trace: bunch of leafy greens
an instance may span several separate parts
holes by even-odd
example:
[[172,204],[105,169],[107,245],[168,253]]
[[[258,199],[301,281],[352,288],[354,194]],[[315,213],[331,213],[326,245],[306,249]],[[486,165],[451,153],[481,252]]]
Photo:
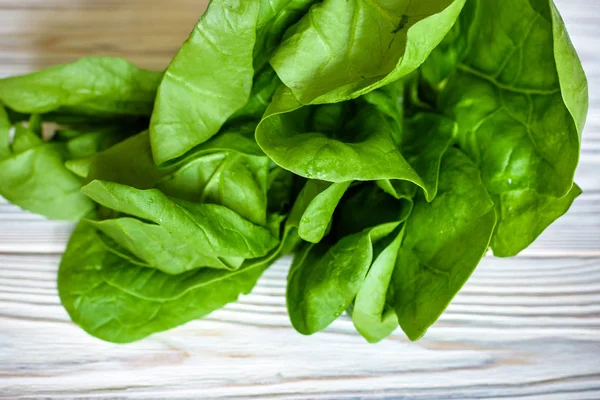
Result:
[[379,341],[400,326],[410,339],[418,339],[438,318],[490,248],[498,256],[513,256],[528,246],[552,221],[564,214],[581,191],[573,182],[587,110],[587,80],[552,0],[213,0],[165,73],[145,71],[117,58],[88,58],[28,75],[0,80],[0,194],[22,208],[54,219],[79,220],[59,269],[59,296],[74,322],[93,335],[112,342],[130,342],[208,314],[250,291],[264,270],[282,254],[294,253],[287,286],[287,305],[292,324],[303,335],[323,330],[346,310],[360,334],[371,342]]

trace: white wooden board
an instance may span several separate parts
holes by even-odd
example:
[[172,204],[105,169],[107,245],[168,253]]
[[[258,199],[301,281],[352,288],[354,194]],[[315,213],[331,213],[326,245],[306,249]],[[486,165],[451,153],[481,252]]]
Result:
[[[44,398],[59,399],[82,398],[227,398],[344,399],[367,398],[412,399],[600,399],[600,0],[556,0],[582,59],[590,82],[590,110],[577,180],[585,191],[568,214],[546,231],[533,246],[516,259],[485,258],[475,274],[438,323],[419,343],[409,343],[400,332],[377,345],[367,345],[353,330],[351,322],[342,318],[322,333],[307,338],[291,329],[285,310],[284,289],[289,260],[281,260],[263,276],[254,292],[206,318],[131,345],[114,345],[94,339],[72,324],[60,305],[56,290],[56,270],[72,224],[48,221],[22,211],[0,199],[0,399]],[[120,55],[149,68],[163,68],[207,4],[197,0],[0,0],[0,76],[22,73],[87,55]]]

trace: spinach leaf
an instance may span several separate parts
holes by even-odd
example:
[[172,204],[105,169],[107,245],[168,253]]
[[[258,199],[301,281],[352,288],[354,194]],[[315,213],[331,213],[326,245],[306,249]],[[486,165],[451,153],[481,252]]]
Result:
[[360,232],[372,227],[392,222],[400,223],[405,221],[412,211],[413,203],[414,191],[409,195],[399,198],[392,197],[385,191],[380,188],[377,183],[367,182],[350,187],[335,210],[334,219],[332,223],[331,236],[337,238]]
[[422,196],[417,198],[411,214],[406,223],[404,239],[400,247],[392,279],[392,303],[397,315],[400,326],[411,340],[416,340],[422,336],[430,325],[436,321],[472,273],[488,248],[496,221],[494,205],[481,180],[479,172],[474,164],[458,150],[452,149],[447,152],[442,161],[438,196],[429,204]]
[[295,196],[295,182],[294,175],[288,171],[278,167],[274,167],[269,170],[267,197],[268,211],[275,214],[286,215],[288,212]]
[[250,95],[254,73],[253,66],[253,54],[260,1],[254,0],[223,0],[210,3],[187,40],[174,58],[166,71],[158,91],[155,110],[152,116],[150,128],[150,136],[155,162],[160,164],[182,155],[197,145],[204,142],[217,133],[225,121],[248,101]]
[[318,243],[325,235],[330,227],[334,212],[342,197],[349,187],[352,182],[331,183],[322,181],[312,180],[308,180],[299,194],[288,218],[288,224],[292,226],[297,227],[299,236],[304,240],[313,243]]
[[96,202],[110,209],[157,224],[163,227],[171,234],[185,243],[194,243],[197,251],[208,255],[250,258],[262,257],[270,250],[277,245],[277,240],[264,228],[253,224],[227,208],[216,204],[198,204],[178,199],[168,197],[157,189],[141,190],[115,183],[102,181],[93,181],[82,188],[82,192]]
[[380,249],[374,261],[357,294],[352,307],[352,320],[357,331],[371,343],[378,342],[391,334],[398,326],[398,320],[388,297],[388,290],[397,260],[400,245],[403,238],[404,230],[400,230],[397,235],[392,235],[391,243],[384,242],[383,246],[379,245]]
[[267,191],[269,164],[268,158],[252,156],[236,153],[225,153],[220,152],[201,157],[187,163],[183,167],[159,181],[156,187],[186,200],[223,205],[236,212],[241,216],[258,225],[265,225],[267,216]]
[[79,193],[81,183],[79,179],[64,167],[64,150],[60,144],[44,144],[0,161],[0,169],[2,173],[0,180],[0,194],[11,202],[26,210],[39,214],[51,219],[68,220],[77,220],[85,215],[93,209],[93,205],[91,201]]
[[324,329],[346,310],[358,332],[369,342],[380,341],[400,326],[411,340],[419,339],[440,316],[490,247],[496,256],[513,256],[525,248],[553,221],[566,212],[581,190],[573,181],[588,104],[587,79],[552,0],[219,0],[211,2],[165,73],[143,70],[119,58],[95,57],[0,81],[0,195],[24,208],[52,218],[80,220],[61,263],[58,280],[60,297],[71,318],[90,334],[114,342],[130,342],[208,314],[251,290],[259,276],[282,253],[295,255],[288,277],[286,304],[293,326],[304,335]]
[[[148,133],[143,132],[95,156],[91,161],[87,182],[97,179],[118,183],[141,189],[157,188],[169,196],[193,202],[203,202],[224,205],[254,223],[264,226],[267,218],[267,189],[270,161],[263,154],[253,140],[246,135],[251,132],[244,126],[232,128],[221,133],[199,147],[192,153],[175,163],[161,167],[156,167],[152,160],[151,150]],[[130,154],[136,154],[136,162],[132,164],[130,160]]]
[[89,333],[104,340],[119,343],[126,343],[141,339],[151,334],[166,330],[204,316],[236,300],[240,294],[248,294],[262,273],[279,255],[284,242],[278,247],[262,258],[245,262],[242,267],[234,271],[207,269],[196,270],[178,275],[170,275],[157,270],[138,265],[118,256],[108,248],[90,224],[81,222],[75,230],[60,265],[58,279],[59,295],[72,320]]
[[29,114],[44,114],[52,112],[59,115],[70,115],[107,118],[147,116],[151,113],[158,84],[161,78],[162,73],[140,69],[123,59],[111,57],[87,57],[70,64],[55,66],[27,75],[0,79],[0,103],[13,110]]
[[514,256],[530,244],[553,222],[560,216],[567,212],[572,203],[583,191],[575,184],[567,195],[561,198],[557,198],[550,196],[541,195],[535,191],[526,189],[504,192],[495,198],[497,213],[502,218],[496,228],[491,244],[495,255],[501,257]]
[[35,147],[43,145],[44,143],[41,137],[37,134],[32,131],[28,128],[21,124],[15,125],[14,136],[11,147],[13,154],[20,154]]
[[161,82],[156,101],[156,108],[151,121],[150,132],[154,158],[157,164],[162,164],[185,153],[215,135],[230,117],[259,116],[261,107],[270,97],[274,89],[274,75],[270,67],[265,64],[288,25],[297,19],[314,0],[277,0],[273,1],[255,0],[223,0],[210,3],[207,10],[173,60]]
[[112,251],[117,251],[118,255],[124,256],[130,254],[129,259],[136,259],[138,264],[154,268],[169,274],[178,274],[198,268],[235,269],[239,268],[244,260],[242,257],[219,257],[207,255],[200,251],[196,243],[183,241],[178,235],[173,235],[163,226],[145,223],[136,219],[127,217],[100,221],[86,221],[108,237],[104,239],[105,243],[109,238],[113,241],[108,241]]
[[375,226],[355,234],[344,237],[331,246],[328,242],[305,245],[304,249],[299,251],[295,257],[288,275],[287,298],[287,308],[292,324],[297,331],[306,335],[312,334],[325,328],[340,316],[342,312],[348,308],[359,290],[367,274],[373,258],[373,243],[389,234],[399,225],[395,222]]
[[289,87],[300,103],[307,104],[337,102],[353,98],[401,78],[416,69],[443,38],[455,22],[464,4],[465,0],[432,0],[425,2],[406,0],[383,1],[379,0],[327,0],[313,6],[302,19],[288,30],[282,42],[271,59],[271,64],[284,84]]
[[[400,201],[389,196],[372,183],[356,184],[347,190],[336,209],[331,224],[332,228],[325,238],[317,244],[306,244],[296,254],[289,273],[287,298],[288,312],[295,328],[303,334],[311,334],[326,327],[351,305],[357,294],[362,288],[373,261],[379,258],[386,247],[390,246],[396,237],[397,233],[390,235],[408,216],[412,207],[411,201],[405,199]],[[314,192],[309,185],[304,195],[300,195],[289,217],[288,224],[294,226],[298,220],[295,213],[299,208],[301,212]],[[373,306],[363,299],[358,306],[360,312],[368,312]],[[374,332],[381,328],[372,326]],[[369,286],[375,286],[370,281]]]
[[497,208],[501,210],[498,233],[507,232],[520,221],[529,219],[535,214],[538,222],[520,228],[510,240],[500,238],[492,243],[495,253],[503,256],[514,255],[527,246],[547,225],[565,212],[574,196],[572,189],[574,172],[579,158],[580,137],[588,106],[587,82],[578,58],[569,40],[560,16],[550,0],[494,0],[488,1],[474,0],[467,3],[455,31],[426,64],[425,77],[440,89],[439,108],[459,123],[458,144],[479,166],[484,184],[499,204]]
[[38,135],[19,123],[15,127],[15,136],[11,146],[9,142],[9,132],[12,127],[4,110],[0,105],[0,170],[2,174],[0,178],[0,194],[9,201],[26,210],[43,215],[47,218],[65,220],[77,220],[92,211],[93,203],[79,192],[81,181],[64,167],[64,162],[66,155],[65,146],[61,143],[45,143]]
[[12,126],[11,122],[7,113],[4,107],[0,103],[0,161],[6,158],[10,157],[12,152],[10,146],[10,133]]
[[[104,151],[97,154],[89,160],[88,173],[86,177],[86,183],[96,180],[101,180],[113,182],[134,187],[138,189],[149,189],[153,187],[163,174],[155,165],[153,161],[148,131],[144,131],[121,142]],[[135,157],[132,163],[131,156],[133,153]]]
[[304,177],[332,182],[338,182],[394,179],[412,182],[424,189],[429,200],[435,197],[440,158],[449,145],[456,128],[453,122],[443,117],[431,114],[421,114],[406,122],[402,134],[398,137],[398,129],[392,126],[378,107],[359,101],[354,101],[324,106],[301,107],[288,89],[279,88],[256,131],[256,140],[266,154],[280,166]]
[[112,147],[126,138],[131,132],[125,131],[119,127],[109,126],[102,129],[95,129],[90,131],[68,130],[57,131],[56,135],[59,139],[63,138],[67,138],[65,145],[68,158],[65,162],[65,167],[74,174],[85,179],[89,173],[89,169],[93,159],[98,153],[106,150]]

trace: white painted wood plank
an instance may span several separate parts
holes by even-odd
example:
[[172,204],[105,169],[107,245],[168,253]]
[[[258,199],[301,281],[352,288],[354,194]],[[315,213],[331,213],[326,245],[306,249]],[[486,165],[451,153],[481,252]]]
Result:
[[[0,201],[0,399],[44,398],[59,399],[89,398],[180,399],[215,398],[347,399],[364,398],[393,399],[600,399],[600,173],[600,0],[556,0],[588,75],[590,86],[590,111],[582,142],[582,157],[576,180],[585,191],[568,213],[543,234],[535,244],[518,258],[505,260],[487,257],[435,327],[418,343],[409,343],[400,331],[378,345],[369,345],[356,335],[348,318],[339,319],[325,332],[307,338],[292,330],[285,310],[284,287],[289,260],[278,263],[265,274],[252,294],[203,319],[130,345],[114,345],[94,339],[71,323],[56,294],[56,269],[72,226],[68,223],[48,221]],[[164,68],[206,4],[201,0],[174,0],[167,3],[157,0],[0,0],[0,77],[32,71],[48,65],[70,61],[85,55],[121,55],[147,68]]]
[[457,398],[493,398],[500,393],[504,396],[545,396],[551,393],[586,397],[599,391],[600,364],[596,362],[600,349],[600,323],[597,317],[600,304],[600,258],[541,259],[524,257],[510,260],[487,258],[438,324],[419,343],[408,343],[400,331],[379,345],[368,345],[354,333],[348,318],[336,322],[325,332],[309,337],[300,336],[290,328],[285,311],[282,291],[289,260],[279,262],[265,274],[252,294],[201,321],[196,321],[132,345],[112,345],[92,338],[70,323],[56,296],[55,275],[59,255],[0,255],[0,381],[4,396],[33,395],[51,398],[73,398],[83,396],[110,397],[127,387],[126,395],[138,398],[195,398],[201,395],[219,398],[279,397],[284,398],[397,398],[402,395],[423,398],[445,398],[450,393]]

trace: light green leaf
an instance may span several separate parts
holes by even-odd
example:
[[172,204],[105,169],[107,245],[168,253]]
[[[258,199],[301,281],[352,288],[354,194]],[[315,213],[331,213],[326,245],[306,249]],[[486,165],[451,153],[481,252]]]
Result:
[[54,66],[28,75],[0,79],[0,103],[18,112],[41,114],[53,112],[65,115],[82,115],[94,117],[147,116],[151,113],[158,84],[163,73],[140,69],[123,59],[112,57],[87,57],[70,64]]
[[0,178],[0,194],[9,201],[28,211],[39,214],[51,219],[68,220],[78,220],[93,210],[93,203],[79,192],[81,184],[79,179],[64,167],[64,147],[58,143],[46,143],[30,149],[0,161],[0,170],[2,174]]
[[229,153],[212,174],[204,186],[201,201],[205,203],[221,204],[236,212],[241,216],[258,225],[265,225],[267,218],[267,190],[269,165],[270,161],[267,157],[257,157],[234,153]]
[[[163,174],[155,165],[153,161],[149,139],[149,133],[146,131],[129,138],[104,151],[97,154],[90,160],[86,183],[96,180],[101,180],[113,182],[134,187],[140,189],[149,189],[153,187]],[[131,162],[131,155],[135,153],[135,162]]]
[[270,62],[282,81],[302,104],[337,102],[350,99],[392,82],[415,70],[444,37],[456,20],[464,4],[464,0],[432,0],[428,1],[396,0],[391,1],[371,0],[327,0],[313,6],[301,20],[287,31],[284,38]]
[[43,145],[44,143],[41,137],[36,134],[22,124],[19,123],[14,126],[14,135],[12,143],[12,150],[13,154],[17,155],[34,148]]
[[122,213],[155,223],[163,227],[170,233],[186,243],[195,243],[198,251],[210,256],[230,256],[248,258],[262,257],[270,250],[277,245],[277,240],[264,228],[253,224],[227,208],[216,204],[197,204],[173,198],[168,197],[156,189],[140,190],[127,186],[110,182],[100,181],[93,181],[82,188],[82,192],[93,200],[106,207]]
[[11,153],[9,137],[12,125],[10,121],[9,117],[4,107],[0,104],[0,160],[10,157]]
[[[304,177],[332,182],[345,182],[353,180],[400,179],[421,182],[420,178],[398,151],[394,142],[392,130],[386,120],[374,107],[366,105],[353,110],[353,104],[345,103],[345,119],[339,119],[338,131],[330,132],[313,131],[310,123],[319,124],[319,120],[311,121],[311,114],[320,106],[302,108],[290,113],[288,100],[291,94],[285,89],[276,94],[272,104],[257,129],[256,138],[263,151],[280,166]],[[358,112],[355,118],[349,119],[352,111]]]
[[[88,180],[104,180],[123,184],[141,189],[157,188],[169,196],[189,201],[219,204],[229,208],[251,222],[265,226],[267,217],[267,184],[269,168],[269,160],[260,150],[254,141],[246,135],[253,133],[243,126],[219,134],[176,163],[161,167],[156,167],[152,159],[148,135],[145,131],[99,154],[92,160]],[[136,154],[135,163],[130,162],[130,154]]]
[[249,293],[264,270],[278,257],[280,248],[275,249],[263,258],[246,262],[240,269],[233,271],[206,269],[197,270],[178,275],[169,275],[157,270],[136,265],[110,251],[91,226],[84,222],[79,224],[72,236],[59,269],[58,285],[61,301],[73,321],[89,333],[101,339],[118,343],[126,343],[141,339],[151,334],[166,330],[204,316],[237,299],[239,295]]
[[250,95],[254,73],[253,66],[253,51],[255,43],[259,8],[259,0],[223,0],[210,3],[206,11],[199,20],[186,42],[182,46],[166,71],[159,88],[150,127],[150,137],[154,158],[157,164],[162,164],[185,153],[216,134],[227,119],[246,104]]
[[86,221],[113,240],[112,247],[123,247],[148,266],[169,274],[180,274],[198,268],[209,268],[233,270],[240,267],[244,259],[239,257],[220,258],[203,254],[195,243],[182,242],[177,235],[170,234],[168,230],[159,225],[148,224],[132,218],[120,218],[101,221]]
[[298,18],[314,0],[277,0],[273,1],[251,0],[223,0],[210,3],[208,8],[170,65],[160,86],[150,128],[154,159],[158,165],[178,157],[215,135],[229,118],[260,117],[278,82],[271,68],[265,64],[287,26]]
[[298,228],[298,233],[303,240],[314,243],[318,243],[325,235],[330,226],[335,209],[352,182],[333,183],[313,180],[308,180],[299,194],[292,210],[288,218],[288,224]]

